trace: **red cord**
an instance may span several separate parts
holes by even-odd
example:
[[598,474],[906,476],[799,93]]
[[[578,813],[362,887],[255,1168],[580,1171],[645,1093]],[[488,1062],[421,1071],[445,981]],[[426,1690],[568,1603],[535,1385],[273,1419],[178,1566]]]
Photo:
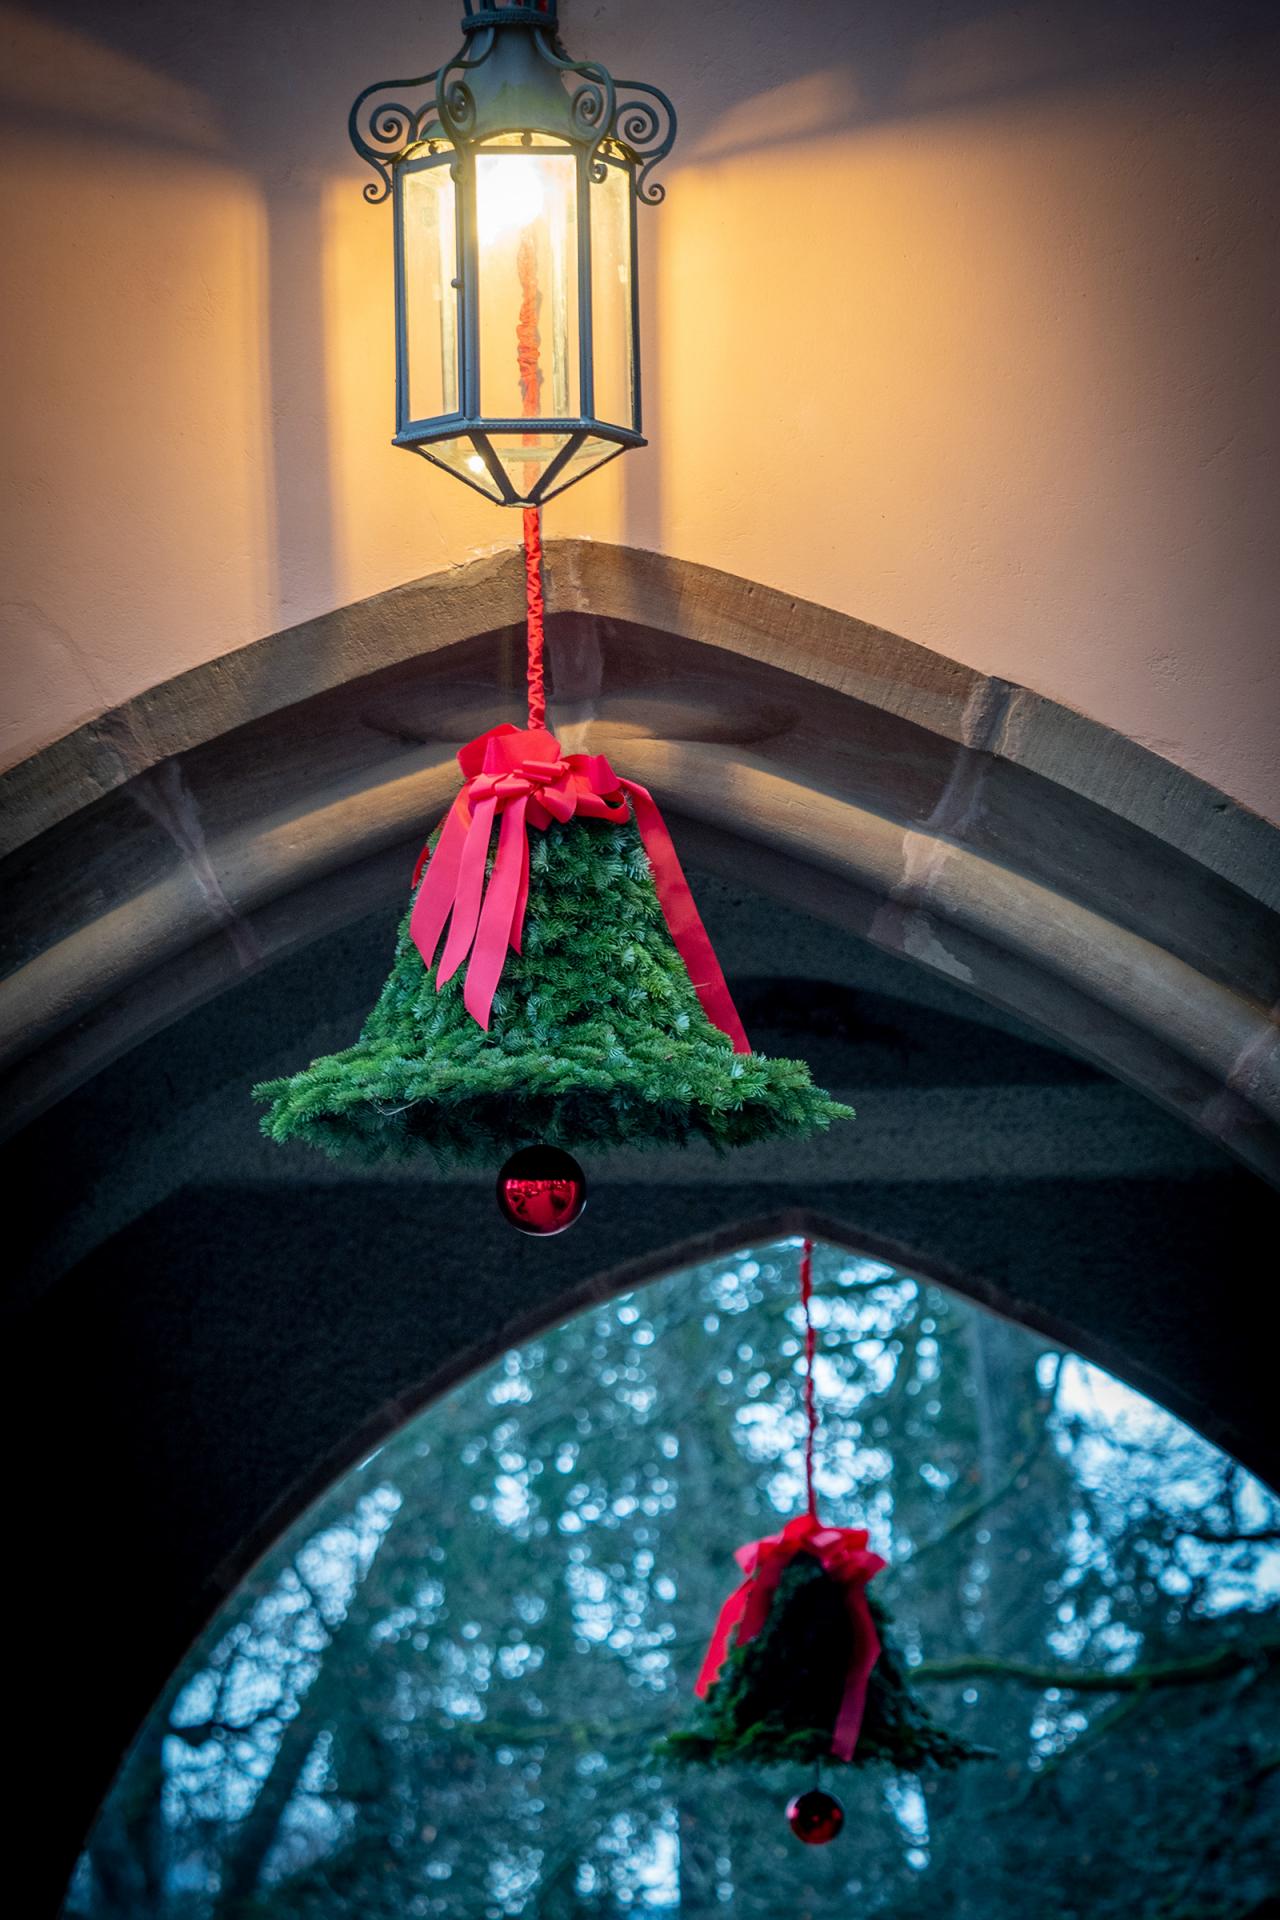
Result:
[[[539,358],[537,252],[532,234],[526,228],[518,243],[517,266],[521,289],[521,303],[517,325],[517,360],[523,414],[528,417],[538,417],[541,377]],[[526,444],[532,444],[533,436],[524,435]]]
[[542,553],[539,509],[535,507],[523,510],[523,529],[526,585],[528,724],[530,730],[546,730],[546,703],[543,662],[544,646],[544,599],[542,573]]
[[813,1241],[805,1237],[800,1264],[800,1289],[805,1322],[805,1407],[807,1428],[805,1454],[805,1474],[808,1513],[814,1520],[818,1519],[814,1480],[814,1461],[818,1424],[815,1390],[814,1367],[816,1336],[812,1318],[812,1267]]
[[[544,672],[544,602],[540,510],[534,507],[523,510],[523,531],[526,589],[528,722],[529,730],[545,730],[546,708]],[[541,379],[539,360],[537,255],[533,236],[526,230],[519,243],[517,262],[521,288],[521,305],[517,328],[517,359],[523,414],[529,418],[538,417]],[[536,435],[524,434],[525,445],[536,445]]]

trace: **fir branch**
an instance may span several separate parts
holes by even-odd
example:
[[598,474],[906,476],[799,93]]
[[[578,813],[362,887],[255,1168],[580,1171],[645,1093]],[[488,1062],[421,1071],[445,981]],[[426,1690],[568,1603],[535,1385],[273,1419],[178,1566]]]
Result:
[[1280,1542],[1280,1526],[1253,1529],[1223,1530],[1174,1522],[1170,1531],[1178,1538],[1187,1538],[1209,1544],[1229,1546],[1248,1545],[1268,1545]]
[[1060,1355],[1049,1399],[1036,1411],[1043,1414],[1034,1439],[1014,1461],[1007,1475],[996,1487],[963,1509],[940,1531],[911,1552],[900,1565],[913,1565],[924,1555],[953,1539],[1002,1503],[1012,1492],[1020,1490],[1020,1483],[1043,1452],[1051,1431],[1050,1422],[1056,1402],[1061,1374]]
[[1038,1789],[1068,1763],[1095,1747],[1142,1706],[1150,1690],[1144,1686],[1118,1699],[1086,1728],[1082,1734],[1046,1758],[1038,1769],[1025,1769],[1017,1788],[1008,1798],[985,1809],[985,1817],[994,1817],[1020,1810]]
[[1050,1689],[1098,1694],[1145,1692],[1153,1688],[1204,1684],[1244,1671],[1267,1666],[1280,1655],[1280,1634],[1248,1644],[1225,1645],[1211,1653],[1182,1660],[1135,1666],[1117,1671],[1041,1667],[977,1654],[923,1661],[909,1670],[914,1683],[946,1683],[974,1679],[1006,1680],[1041,1691]]
[[371,1163],[429,1157],[441,1165],[491,1163],[532,1140],[569,1148],[682,1146],[699,1136],[720,1150],[824,1128],[852,1112],[815,1087],[804,1062],[735,1053],[727,1036],[708,1019],[668,930],[636,828],[573,820],[532,836],[533,883],[522,953],[509,953],[487,1032],[464,1009],[462,972],[438,990],[403,921],[391,974],[355,1045],[253,1091],[269,1108],[262,1130],[276,1142],[301,1141],[332,1155]]
[[[715,1765],[745,1763],[761,1765],[828,1758],[851,1653],[851,1629],[845,1592],[812,1557],[798,1554],[782,1575],[763,1626],[746,1646],[735,1646],[690,1728],[671,1734],[657,1749],[661,1758]],[[870,1592],[867,1599],[882,1646],[869,1682],[864,1713],[852,1764],[859,1767],[880,1762],[904,1771],[951,1767],[990,1754],[938,1727],[913,1693],[907,1672],[892,1643],[891,1625],[882,1603]]]

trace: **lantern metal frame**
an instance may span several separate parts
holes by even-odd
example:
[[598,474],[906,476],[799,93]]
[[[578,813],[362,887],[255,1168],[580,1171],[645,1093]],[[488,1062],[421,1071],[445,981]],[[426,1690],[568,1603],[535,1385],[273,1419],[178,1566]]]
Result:
[[[503,504],[535,507],[632,447],[642,446],[637,207],[662,203],[666,190],[649,176],[675,143],[677,116],[669,98],[650,83],[616,79],[598,62],[569,59],[557,36],[557,0],[464,0],[463,45],[451,60],[426,75],[374,82],[356,97],[348,121],[351,144],[378,176],[362,190],[368,203],[394,202],[397,425],[393,444],[421,454],[492,501],[494,492],[433,452],[443,441],[470,440]],[[514,138],[533,151],[569,151],[575,156],[578,367],[578,412],[571,416],[494,417],[481,412],[479,241],[476,210],[476,159]],[[406,306],[404,189],[411,172],[447,164],[455,186],[457,410],[417,420],[410,415],[408,314]],[[598,417],[595,400],[591,188],[605,181],[610,167],[628,179],[631,417],[627,424]],[[527,491],[518,491],[492,444],[491,435],[564,434],[565,442]],[[591,439],[613,445],[614,450],[579,474],[572,471],[575,456]],[[420,105],[405,96],[427,92]]]

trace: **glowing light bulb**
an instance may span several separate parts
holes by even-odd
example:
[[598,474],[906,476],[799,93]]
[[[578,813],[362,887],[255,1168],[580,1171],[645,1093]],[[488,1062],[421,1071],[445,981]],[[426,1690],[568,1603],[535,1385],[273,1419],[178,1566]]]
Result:
[[482,475],[487,472],[483,459],[477,454],[473,454],[467,457],[466,466],[475,474]]
[[540,165],[537,158],[516,155],[509,157],[483,157],[478,161],[476,172],[477,229],[481,246],[492,245],[533,224],[543,214],[545,195]]

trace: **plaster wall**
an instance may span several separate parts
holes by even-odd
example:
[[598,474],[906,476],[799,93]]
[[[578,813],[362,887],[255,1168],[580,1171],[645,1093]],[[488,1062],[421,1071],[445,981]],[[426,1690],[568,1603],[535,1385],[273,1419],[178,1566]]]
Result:
[[[653,441],[548,509],[548,532],[639,545],[723,568],[878,623],[981,671],[1029,686],[1130,736],[1274,820],[1280,820],[1271,641],[1280,579],[1274,532],[1277,20],[1273,6],[1061,0],[1014,6],[947,0],[778,5],[778,0],[562,0],[569,47],[670,89],[682,117],[665,208],[644,216],[646,424]],[[456,44],[455,5],[396,0],[357,10],[343,0],[50,1],[0,9],[0,136],[6,281],[0,335],[8,391],[0,488],[4,765],[178,672],[297,622],[513,541],[519,523],[389,444],[391,403],[389,212],[366,207],[344,128],[350,97],[368,79],[428,67]]]

